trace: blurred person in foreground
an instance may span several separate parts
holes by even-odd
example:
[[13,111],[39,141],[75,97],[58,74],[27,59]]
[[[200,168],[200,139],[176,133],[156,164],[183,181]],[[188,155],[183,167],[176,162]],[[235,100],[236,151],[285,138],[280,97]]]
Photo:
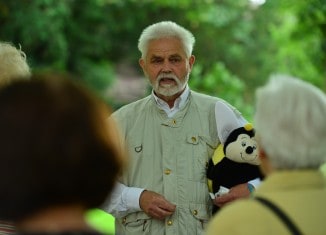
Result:
[[16,81],[0,90],[0,149],[1,153],[0,176],[0,219],[14,221],[18,234],[63,234],[67,235],[100,234],[88,224],[85,218],[85,212],[89,209],[99,207],[111,191],[124,162],[124,154],[118,146],[118,133],[114,123],[106,121],[110,111],[104,103],[85,88],[72,82],[70,76],[52,74],[48,75],[32,75],[31,81]]
[[[115,190],[104,209],[116,217],[116,233],[126,235],[133,234],[177,235],[202,234],[212,212],[212,200],[210,199],[206,175],[206,167],[216,148],[220,143],[217,132],[215,114],[215,103],[221,99],[192,91],[188,86],[188,81],[195,61],[195,57],[192,52],[195,39],[191,32],[176,23],[169,21],[163,21],[146,27],[140,36],[138,46],[141,53],[139,63],[153,90],[149,96],[125,106],[114,113],[113,117],[118,123],[130,155],[128,170],[124,172]],[[240,197],[249,196],[249,190],[246,183],[232,188],[222,203],[228,202]],[[237,116],[241,117],[240,113],[232,107]]]
[[[20,49],[18,49],[8,42],[0,42],[0,88],[5,86],[9,84],[13,81],[18,79],[22,79],[27,80],[31,76],[30,68],[26,60],[26,56],[24,52]],[[0,220],[0,235],[7,235],[14,234],[15,230],[12,222],[8,221],[4,221]]]
[[31,74],[30,72],[30,68],[26,60],[26,56],[24,52],[20,49],[18,49],[8,42],[0,42],[0,87],[2,87],[6,85],[11,83],[13,80],[22,79],[27,79],[29,78]]
[[[298,234],[326,234],[326,187],[325,178],[319,168],[326,161],[326,96],[321,90],[302,80],[282,75],[272,76],[267,84],[256,91],[256,104],[255,125],[257,129],[257,139],[260,151],[261,168],[266,177],[254,194],[254,198],[238,201],[225,207],[210,222],[207,231],[207,235],[224,234],[232,235],[239,234],[269,234],[273,235]],[[259,200],[266,200],[274,205],[284,213],[290,222],[286,223],[270,208]],[[292,222],[292,229],[296,229],[297,233],[291,233],[288,226]]]

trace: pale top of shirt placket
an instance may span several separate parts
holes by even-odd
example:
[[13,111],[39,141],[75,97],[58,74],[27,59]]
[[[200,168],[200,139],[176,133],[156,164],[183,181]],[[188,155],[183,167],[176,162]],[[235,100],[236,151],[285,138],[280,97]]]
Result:
[[176,99],[173,107],[171,109],[169,106],[166,102],[155,95],[154,91],[152,91],[152,95],[154,96],[156,103],[160,109],[164,110],[168,117],[170,118],[174,116],[178,111],[186,105],[190,92],[189,86],[187,85],[183,93]]

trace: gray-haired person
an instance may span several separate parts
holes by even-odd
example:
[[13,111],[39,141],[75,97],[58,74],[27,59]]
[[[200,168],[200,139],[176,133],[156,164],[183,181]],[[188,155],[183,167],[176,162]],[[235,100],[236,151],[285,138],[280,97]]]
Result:
[[[326,160],[326,95],[318,88],[302,80],[282,75],[278,75],[271,78],[267,84],[256,91],[256,103],[255,124],[257,131],[257,141],[259,145],[261,168],[266,176],[255,192],[252,199],[237,201],[222,209],[212,220],[207,231],[207,235],[223,234],[234,235],[244,235],[263,234],[267,235],[282,234],[326,234],[326,226],[325,222],[326,212],[326,180],[319,168]],[[279,217],[281,213],[285,217]]]
[[[212,203],[209,194],[206,175],[206,166],[220,142],[217,131],[214,109],[218,98],[198,93],[191,90],[188,85],[191,71],[195,62],[195,57],[192,52],[195,41],[193,34],[183,27],[171,21],[163,21],[149,26],[143,31],[139,39],[138,47],[141,53],[139,63],[152,88],[152,92],[149,96],[125,106],[115,112],[112,116],[118,123],[122,136],[130,155],[129,165],[116,187],[111,197],[103,208],[116,217],[116,234],[133,235],[137,234],[176,235],[202,234],[205,227],[211,215]],[[228,201],[250,195],[246,184],[233,187],[228,196]],[[235,113],[240,116],[239,112],[233,108]]]

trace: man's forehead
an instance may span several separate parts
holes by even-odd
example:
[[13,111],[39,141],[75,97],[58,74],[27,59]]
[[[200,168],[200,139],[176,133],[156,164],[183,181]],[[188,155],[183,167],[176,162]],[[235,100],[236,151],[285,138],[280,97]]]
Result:
[[160,56],[165,56],[177,55],[181,56],[181,55],[185,54],[183,46],[180,40],[175,38],[166,38],[162,39],[156,39],[149,42],[148,46],[148,50],[147,52],[148,56],[153,56],[151,55]]
[[157,54],[154,53],[152,54],[147,55],[150,57],[148,58],[162,58],[166,57],[169,58],[181,57],[183,56],[178,53],[168,54],[170,53],[165,53],[161,54],[163,53],[159,53]]

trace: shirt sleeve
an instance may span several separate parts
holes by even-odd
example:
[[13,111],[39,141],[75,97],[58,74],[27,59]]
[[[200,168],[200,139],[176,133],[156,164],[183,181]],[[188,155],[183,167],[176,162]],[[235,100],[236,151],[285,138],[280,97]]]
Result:
[[133,187],[129,187],[125,185],[118,182],[117,182],[112,192],[108,198],[105,202],[101,209],[113,215],[114,217],[119,218],[123,217],[130,213],[134,212],[141,211],[141,209],[139,203],[139,199],[141,194],[145,189]]
[[259,178],[255,178],[257,179],[254,179],[250,181],[247,182],[252,185],[252,187],[253,185],[256,190],[257,188],[261,183],[261,180]]

